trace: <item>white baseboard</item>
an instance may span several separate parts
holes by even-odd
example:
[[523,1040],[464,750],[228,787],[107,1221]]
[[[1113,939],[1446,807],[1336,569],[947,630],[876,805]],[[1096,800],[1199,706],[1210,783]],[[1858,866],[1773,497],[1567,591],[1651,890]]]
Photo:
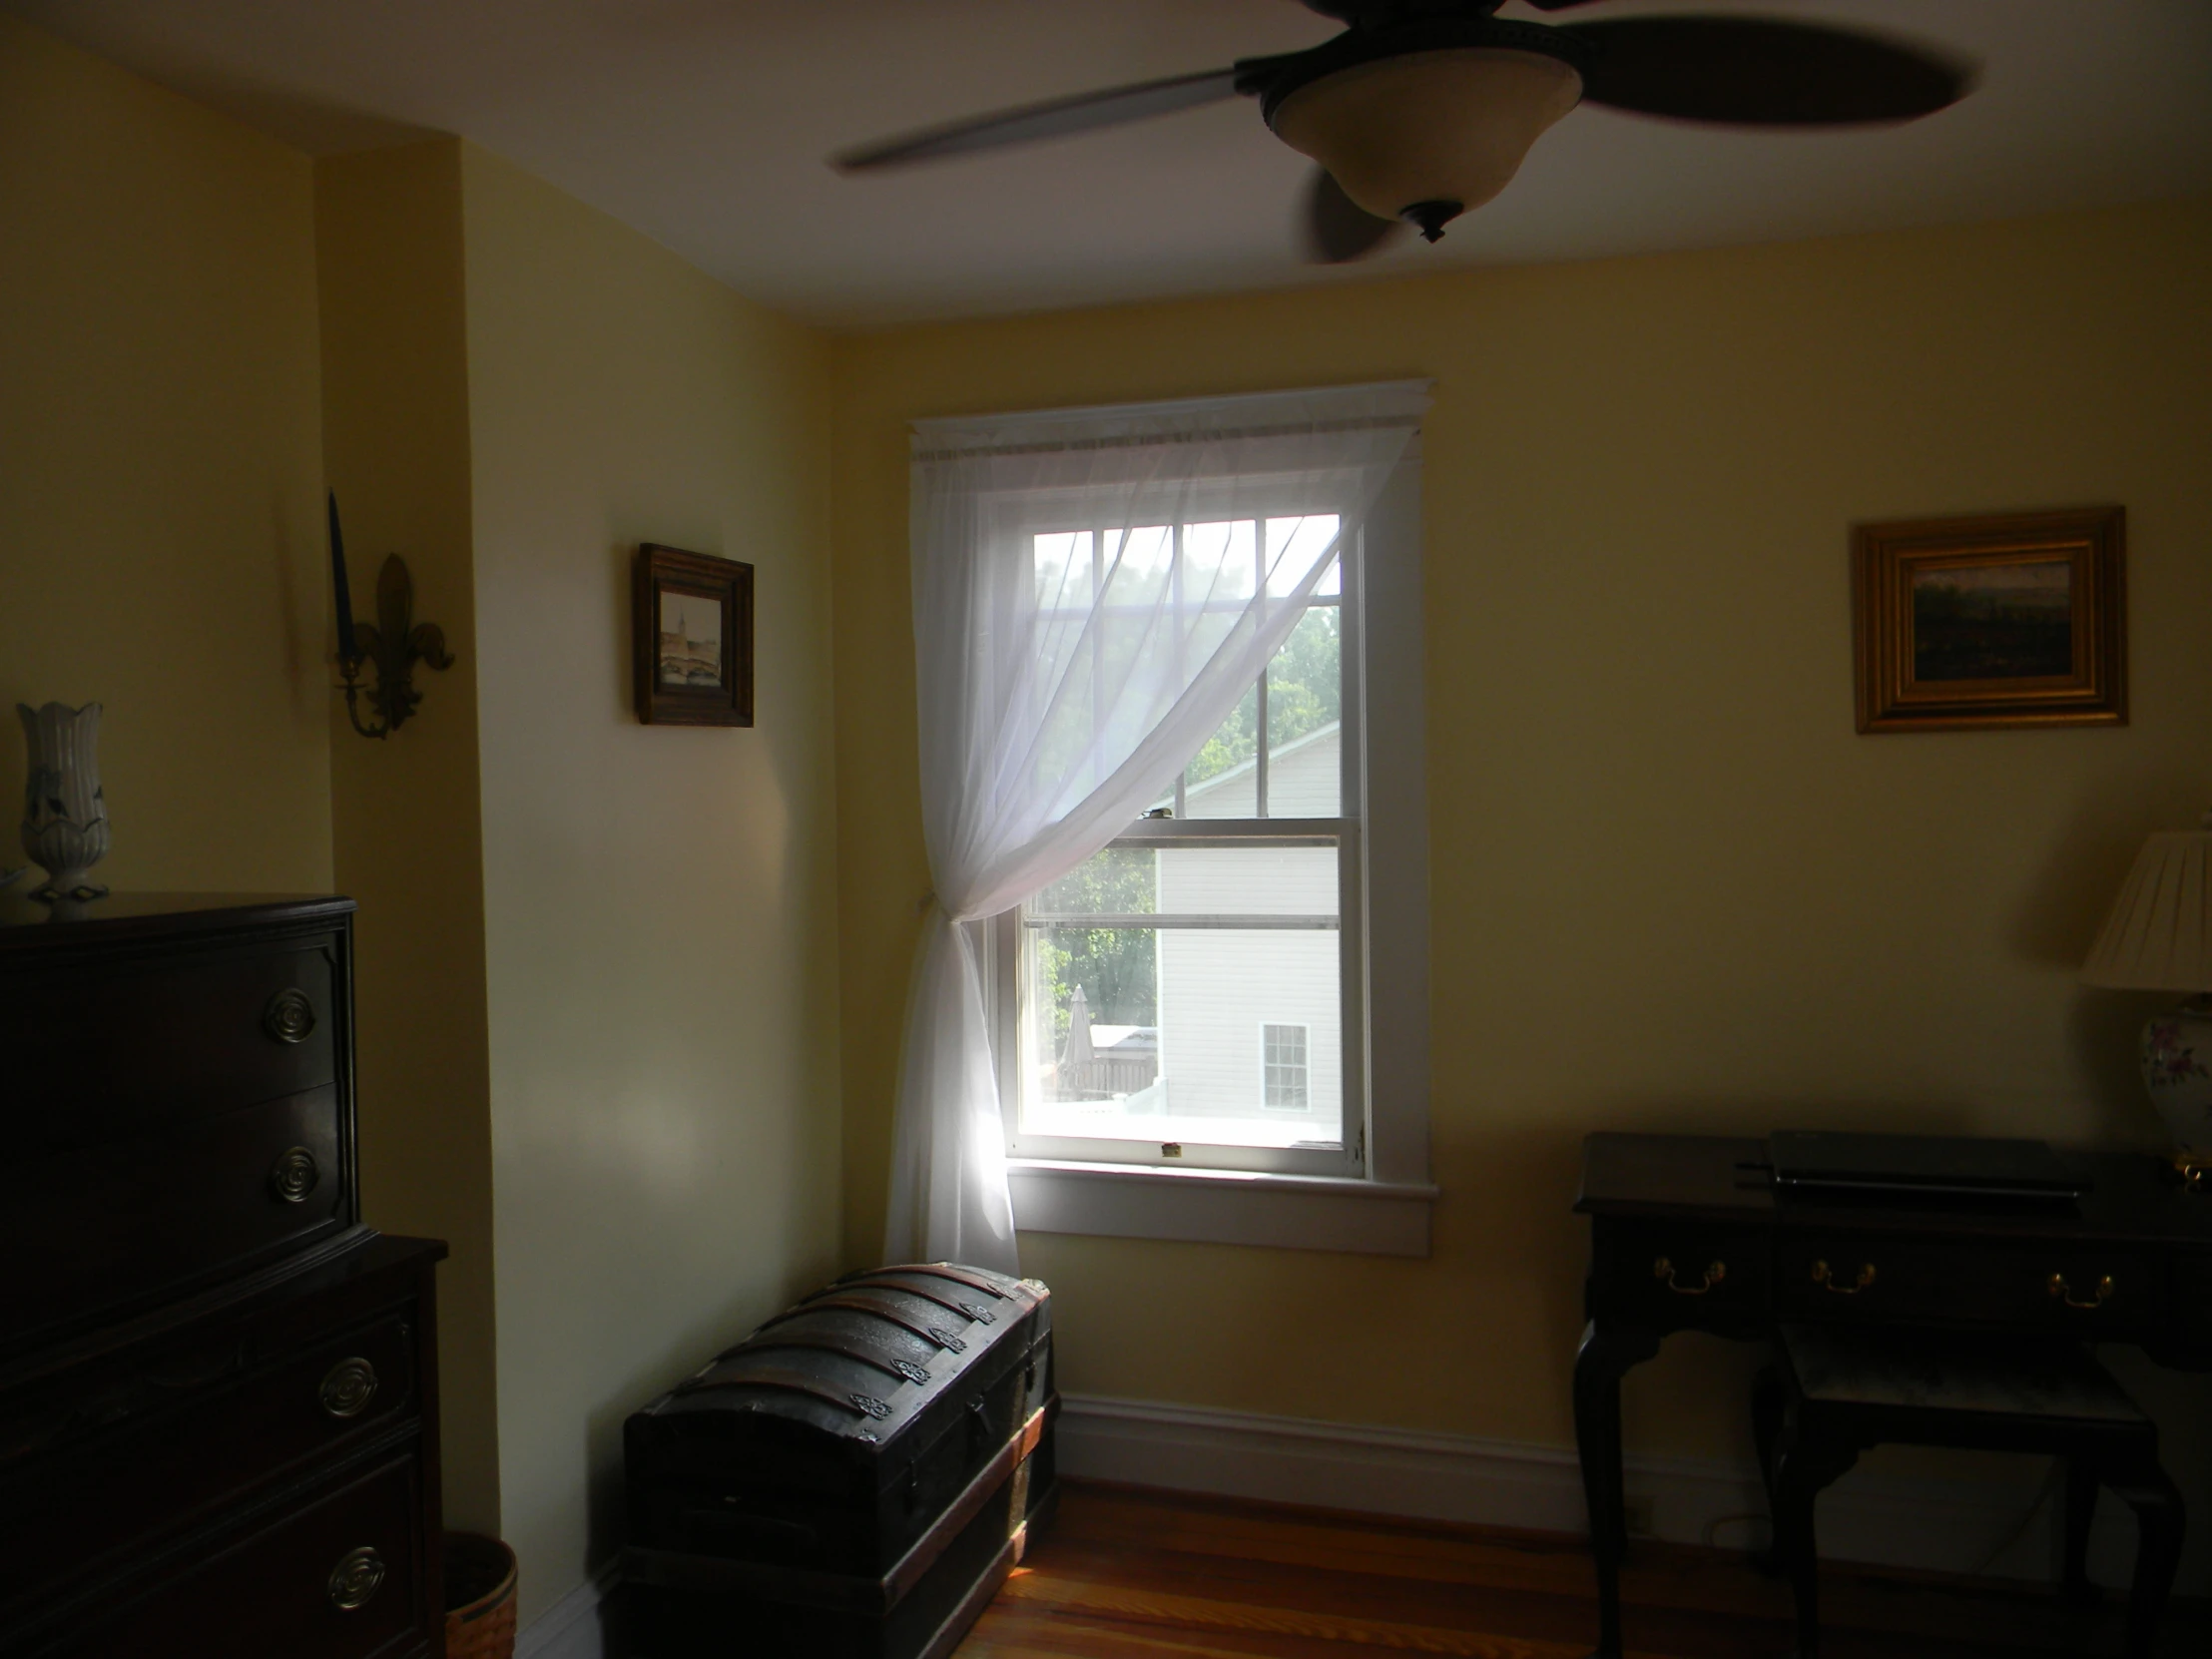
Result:
[[[1095,1396],[1066,1395],[1059,1421],[1058,1468],[1070,1476],[1396,1516],[1580,1533],[1587,1527],[1576,1454],[1567,1448]],[[2019,1533],[2048,1469],[2041,1459],[2019,1458],[2017,1481],[1984,1483],[1897,1478],[1863,1468],[1845,1476],[1820,1501],[1820,1544],[1826,1558],[2046,1581],[2056,1565],[2051,1504]],[[1715,1461],[1629,1457],[1624,1471],[1630,1499],[1650,1502],[1653,1535],[1666,1540],[1745,1547],[1766,1539],[1766,1503],[1755,1470]],[[2093,1534],[2090,1567],[2099,1583],[2123,1587],[2131,1570],[2135,1531],[2126,1511],[2108,1500]],[[2199,1594],[2208,1579],[2201,1550],[2185,1562],[2177,1590]]]
[[611,1659],[606,1627],[611,1598],[617,1582],[616,1564],[610,1561],[541,1615],[517,1635],[515,1659]]

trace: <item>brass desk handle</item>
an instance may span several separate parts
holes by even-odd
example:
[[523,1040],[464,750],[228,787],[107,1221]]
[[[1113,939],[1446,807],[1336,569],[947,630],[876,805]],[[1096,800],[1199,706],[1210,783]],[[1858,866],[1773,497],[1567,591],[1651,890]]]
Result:
[[1872,1263],[1863,1264],[1853,1285],[1846,1287],[1835,1282],[1829,1264],[1824,1260],[1818,1260],[1812,1265],[1811,1276],[1813,1281],[1832,1294],[1847,1296],[1857,1295],[1869,1289],[1876,1282],[1877,1270]]
[[1674,1266],[1669,1258],[1662,1256],[1655,1261],[1653,1271],[1655,1279],[1661,1280],[1672,1293],[1683,1296],[1704,1296],[1727,1277],[1725,1262],[1717,1260],[1707,1265],[1703,1274],[1703,1284],[1693,1287],[1676,1282]]
[[2054,1298],[2061,1299],[2068,1308],[2089,1311],[2097,1309],[2113,1294],[2115,1287],[2113,1279],[2108,1275],[2101,1277],[2097,1283],[2093,1300],[2081,1301],[2074,1298],[2064,1275],[2053,1273],[2047,1283],[2048,1292]]
[[330,1572],[327,1588],[330,1601],[338,1610],[349,1612],[362,1608],[375,1596],[386,1575],[385,1565],[375,1548],[365,1546],[348,1552]]

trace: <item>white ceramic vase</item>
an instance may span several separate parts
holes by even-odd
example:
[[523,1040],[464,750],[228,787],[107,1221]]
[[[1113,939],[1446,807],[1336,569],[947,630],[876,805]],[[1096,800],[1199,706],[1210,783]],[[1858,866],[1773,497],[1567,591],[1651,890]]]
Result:
[[2139,1053],[2142,1075],[2153,1102],[2179,1146],[2200,1158],[2212,1158],[2212,994],[2197,996],[2150,1019],[2144,1027]]
[[97,764],[97,741],[102,705],[93,702],[78,710],[53,702],[35,711],[25,704],[17,706],[30,755],[21,841],[25,851],[48,872],[49,880],[32,895],[44,899],[82,899],[103,895],[109,889],[88,879],[88,872],[109,850],[109,829]]

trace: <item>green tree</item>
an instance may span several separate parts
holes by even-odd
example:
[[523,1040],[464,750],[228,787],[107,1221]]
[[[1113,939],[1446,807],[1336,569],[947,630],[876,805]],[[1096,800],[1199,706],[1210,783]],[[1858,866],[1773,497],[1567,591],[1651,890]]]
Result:
[[[1309,608],[1265,672],[1268,692],[1271,753],[1343,718],[1341,612],[1335,606]],[[1208,740],[1185,770],[1186,786],[1205,782],[1255,758],[1258,747],[1258,688],[1248,691],[1232,714]]]
[[[1153,930],[1057,926],[1038,930],[1035,940],[1039,981],[1048,990],[1052,1011],[1051,1041],[1056,1054],[1066,1039],[1073,988],[1081,983],[1092,1019],[1102,1024],[1157,1025],[1157,975],[1156,936]],[[1150,849],[1109,847],[1046,888],[1031,907],[1040,913],[1153,913],[1157,907],[1157,855]]]

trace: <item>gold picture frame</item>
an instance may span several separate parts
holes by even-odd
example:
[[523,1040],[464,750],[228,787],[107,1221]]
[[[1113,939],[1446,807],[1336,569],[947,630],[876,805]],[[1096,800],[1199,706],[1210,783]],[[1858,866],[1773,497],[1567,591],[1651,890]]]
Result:
[[2125,509],[2105,507],[1860,525],[1852,533],[1858,731],[1870,733],[2033,726],[2124,725],[2127,720],[2125,640]]

